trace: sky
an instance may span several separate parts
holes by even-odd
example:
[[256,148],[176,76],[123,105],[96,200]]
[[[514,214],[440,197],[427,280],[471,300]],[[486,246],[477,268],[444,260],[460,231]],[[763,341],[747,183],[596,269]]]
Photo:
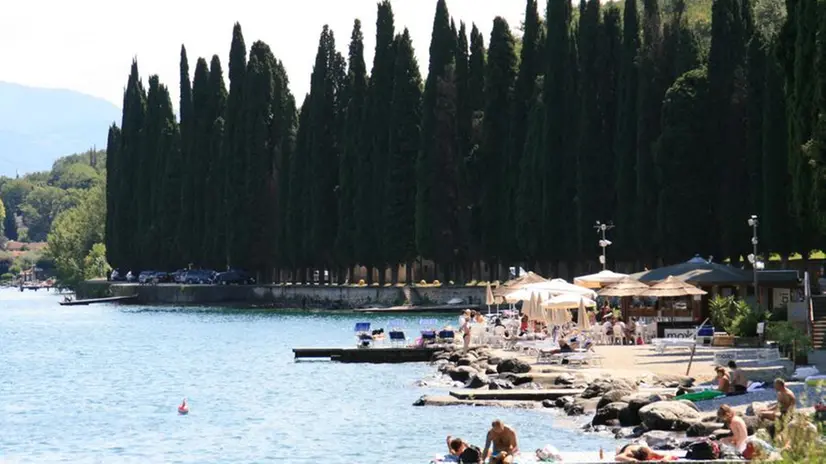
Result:
[[[373,56],[377,0],[159,0],[132,2],[113,0],[27,0],[5,2],[0,19],[0,80],[38,87],[64,88],[103,98],[121,107],[124,87],[132,59],[136,57],[145,86],[149,75],[156,74],[170,89],[174,103],[177,108],[180,44],[186,45],[191,73],[199,56],[209,59],[214,53],[220,57],[226,78],[232,27],[236,21],[241,23],[247,48],[256,40],[264,40],[286,67],[293,92],[300,103],[308,89],[320,32],[324,24],[329,24],[335,34],[337,48],[346,56],[354,19],[360,19],[365,40],[365,58],[369,71]],[[504,16],[517,36],[524,16],[525,0],[448,0],[449,12],[456,22],[465,21],[469,34],[471,22],[477,24],[488,42],[493,20],[496,16]],[[423,76],[427,74],[428,53],[436,0],[392,0],[397,33],[406,27],[410,30]]]

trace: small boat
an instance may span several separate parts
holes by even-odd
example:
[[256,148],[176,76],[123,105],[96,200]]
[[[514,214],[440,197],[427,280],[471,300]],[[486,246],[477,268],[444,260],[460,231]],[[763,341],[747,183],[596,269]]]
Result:
[[184,415],[188,414],[189,410],[189,408],[186,399],[184,399],[181,405],[178,406],[178,412],[180,415]]

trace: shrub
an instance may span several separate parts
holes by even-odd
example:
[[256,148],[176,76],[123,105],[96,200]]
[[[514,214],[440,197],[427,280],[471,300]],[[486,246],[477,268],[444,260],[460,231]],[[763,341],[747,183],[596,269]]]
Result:
[[5,273],[1,275],[0,276],[0,281],[6,282],[14,279],[14,275],[10,273]]
[[807,355],[812,346],[812,342],[805,332],[801,330],[792,323],[787,321],[781,321],[779,322],[768,322],[766,329],[766,335],[767,339],[777,341],[779,348],[783,351],[789,353],[794,349],[794,357]]
[[758,323],[768,320],[770,314],[759,308],[753,308],[744,301],[737,299],[733,296],[724,297],[716,296],[709,303],[710,312],[712,323],[715,328],[721,329],[731,335],[742,337],[752,337],[756,335]]

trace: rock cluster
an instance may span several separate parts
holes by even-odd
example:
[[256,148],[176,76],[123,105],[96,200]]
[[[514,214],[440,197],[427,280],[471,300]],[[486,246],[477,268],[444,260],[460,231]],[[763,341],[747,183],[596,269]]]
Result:
[[503,359],[491,356],[489,350],[485,347],[473,347],[466,352],[452,347],[445,347],[445,349],[434,354],[431,362],[438,366],[439,371],[454,381],[461,382],[464,387],[474,389],[487,387],[492,390],[501,389],[512,389],[518,386],[529,384],[531,381],[530,377],[517,376],[513,374],[524,374],[530,372],[531,368],[530,364],[515,358],[509,358]]

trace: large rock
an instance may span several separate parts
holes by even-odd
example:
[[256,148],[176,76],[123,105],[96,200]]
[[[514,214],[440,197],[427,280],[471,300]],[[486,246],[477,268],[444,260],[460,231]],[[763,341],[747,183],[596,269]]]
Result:
[[563,373],[558,376],[554,381],[555,385],[565,386],[569,386],[573,385],[576,381],[576,377],[574,375],[567,373]]
[[622,402],[613,402],[597,408],[597,411],[592,420],[592,425],[607,425],[608,420],[619,420],[621,411],[625,410],[629,404]]
[[533,381],[533,378],[530,376],[520,375],[516,375],[512,373],[499,374],[499,378],[510,381],[513,385],[517,386],[529,383]]
[[453,352],[455,353],[450,354],[448,358],[450,362],[455,363],[459,362],[458,361],[462,356],[462,354],[457,352]]
[[636,390],[636,384],[628,380],[619,378],[615,379],[611,378],[600,378],[591,382],[586,388],[580,397],[585,398],[595,398],[603,395],[613,390],[622,390],[631,391]]
[[657,374],[651,380],[652,384],[666,388],[679,388],[677,387],[689,388],[693,386],[695,378],[679,375]]
[[497,365],[501,363],[502,361],[502,359],[498,357],[494,357],[492,356],[488,358],[488,363],[492,365]]
[[555,406],[554,400],[546,399],[542,401],[542,406],[545,408],[551,408]]
[[681,401],[661,401],[645,406],[639,410],[639,416],[643,424],[650,430],[673,431],[685,431],[694,423],[700,421],[700,414],[693,408]]
[[509,358],[501,361],[497,366],[497,371],[500,373],[505,373],[509,372],[514,373],[526,373],[531,370],[531,366],[527,363],[518,359],[513,358]]
[[648,430],[641,426],[637,426],[635,427],[623,427],[615,432],[615,439],[624,440],[635,439],[641,437]]
[[488,386],[490,390],[509,390],[514,388],[514,384],[510,381],[505,379],[498,378],[496,379],[489,379]]
[[699,413],[699,409],[695,403],[691,401],[682,399],[678,400],[675,400],[675,402],[679,402],[682,403],[688,407]]
[[574,398],[571,396],[564,396],[557,398],[555,401],[555,406],[559,408],[563,408],[564,409],[567,405],[575,403],[574,402]]
[[599,401],[597,405],[597,410],[608,404],[624,400],[622,399],[632,394],[632,390],[617,389],[619,390],[612,390],[604,394]]
[[459,366],[451,369],[447,371],[447,373],[453,381],[467,382],[471,377],[471,376],[478,373],[476,370],[469,366]]
[[745,412],[745,416],[756,416],[756,412],[763,410],[767,408],[775,402],[752,402],[747,408]]
[[723,428],[723,423],[704,422],[700,421],[693,424],[686,430],[686,437],[707,437],[713,434],[717,430]]
[[629,406],[628,407],[626,413],[630,419],[628,420],[636,425],[642,422],[639,416],[639,410],[648,405],[660,401],[664,401],[666,398],[662,395],[652,395],[639,393],[622,398],[621,401],[627,402]]
[[459,358],[455,363],[459,366],[469,366],[473,364],[476,360],[476,358],[474,357],[467,356]]
[[569,416],[576,416],[583,415],[585,411],[585,407],[581,402],[574,401],[564,406],[565,413]]
[[478,373],[478,372],[471,375],[469,379],[466,383],[464,387],[473,389],[482,387],[488,385],[489,381],[488,377],[483,373]]

